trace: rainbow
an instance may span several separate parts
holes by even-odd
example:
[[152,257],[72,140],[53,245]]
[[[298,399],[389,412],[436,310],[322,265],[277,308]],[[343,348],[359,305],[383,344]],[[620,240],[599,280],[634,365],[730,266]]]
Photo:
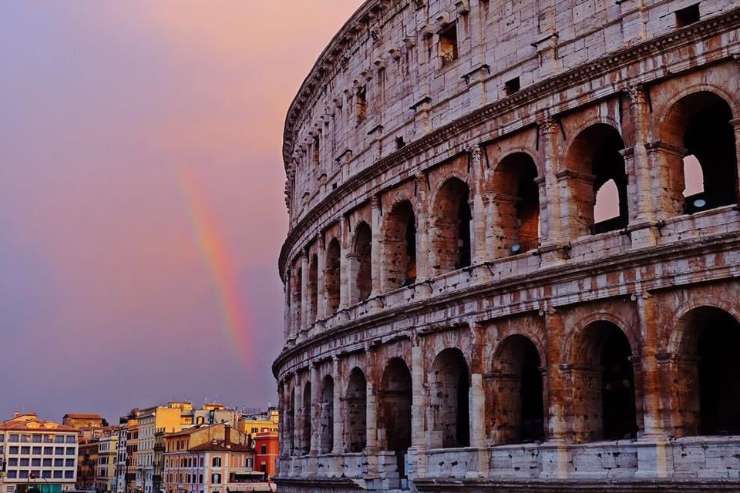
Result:
[[208,206],[202,190],[190,169],[182,167],[178,174],[180,187],[187,204],[197,243],[207,265],[212,274],[214,282],[219,293],[224,319],[224,326],[237,354],[243,359],[243,363],[247,366],[251,360],[251,346],[249,342],[249,329],[247,312],[240,293],[236,270],[234,266],[233,257],[228,250],[216,218]]

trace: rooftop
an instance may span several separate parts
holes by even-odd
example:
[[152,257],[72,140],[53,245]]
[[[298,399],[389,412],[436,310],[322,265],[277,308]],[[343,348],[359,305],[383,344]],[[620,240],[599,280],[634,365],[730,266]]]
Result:
[[33,412],[27,413],[15,413],[14,417],[6,421],[0,422],[0,430],[7,431],[37,431],[60,432],[78,432],[75,428],[39,418],[37,414]]

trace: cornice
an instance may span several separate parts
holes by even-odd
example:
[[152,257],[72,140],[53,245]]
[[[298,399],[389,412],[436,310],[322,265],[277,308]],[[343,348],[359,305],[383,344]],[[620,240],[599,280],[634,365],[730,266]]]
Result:
[[[633,46],[614,51],[597,60],[589,62],[531,85],[512,95],[486,105],[462,117],[439,128],[381,159],[375,164],[357,173],[341,184],[315,206],[290,230],[281,250],[278,262],[279,273],[282,278],[287,260],[294,243],[324,214],[362,184],[381,175],[389,169],[461,134],[516,108],[551,95],[577,84],[601,76],[651,55],[662,53],[740,25],[740,7],[728,12],[699,22]],[[345,26],[372,5],[378,2],[368,1]]]

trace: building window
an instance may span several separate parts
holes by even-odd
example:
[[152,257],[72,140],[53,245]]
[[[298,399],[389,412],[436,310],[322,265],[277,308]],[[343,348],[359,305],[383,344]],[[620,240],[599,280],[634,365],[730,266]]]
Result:
[[221,467],[221,458],[219,457],[214,457],[212,461],[212,467]]
[[58,459],[54,459],[54,466],[57,467],[62,467],[64,463],[64,460],[62,459],[56,458]]
[[66,450],[66,455],[76,455],[75,448],[73,447],[67,447]]
[[680,28],[694,23],[700,21],[700,14],[699,5],[698,3],[675,11],[676,27]]
[[43,466],[46,467],[51,467],[52,465],[52,459],[50,458],[44,458],[43,461]]
[[19,447],[17,446],[11,446],[10,445],[8,454],[13,454],[17,455],[19,451]]
[[19,478],[22,479],[27,479],[29,476],[29,472],[26,470],[20,470],[19,473]]
[[49,470],[45,470],[43,471],[42,472],[42,477],[43,479],[47,479],[51,478],[51,473],[53,473]]
[[23,467],[28,467],[29,465],[29,459],[27,458],[21,458],[20,461],[20,466]]
[[75,460],[73,459],[65,459],[65,466],[68,467],[74,467],[75,463],[74,465]]
[[32,436],[32,443],[41,443],[42,439],[42,436],[37,434],[36,434]]
[[33,458],[31,461],[31,465],[34,467],[40,467],[41,465],[41,459],[39,458]]
[[515,78],[510,80],[505,83],[505,94],[508,96],[514,94],[520,90],[520,81],[519,76]]
[[262,445],[261,448],[261,454],[267,454],[267,449],[266,445]]
[[8,460],[8,466],[17,466],[18,464],[18,459],[16,458],[11,458],[9,459]]
[[56,447],[55,450],[55,455],[64,455],[64,448],[62,447]]
[[26,446],[22,446],[24,447],[21,447],[21,455],[30,455],[30,447]]
[[219,473],[215,473],[211,475],[211,483],[216,484],[221,484],[221,474]]
[[34,446],[32,449],[32,454],[35,455],[40,455],[42,452],[42,447],[38,446]]
[[15,470],[10,470],[9,472],[8,470],[7,476],[9,479],[13,479],[17,478],[17,471]]
[[64,443],[65,439],[63,435],[56,435],[54,438],[54,442],[57,443]]
[[439,54],[442,60],[443,66],[449,64],[458,58],[458,44],[457,27],[456,23],[453,23],[443,29],[439,35]]
[[362,86],[357,89],[355,106],[356,110],[356,116],[357,124],[361,123],[366,119],[367,115],[367,96],[366,87]]
[[48,455],[52,455],[53,453],[53,447],[46,446],[48,447],[44,447],[43,452],[43,454]]
[[9,442],[12,443],[18,443],[19,441],[19,435],[17,434],[10,434],[9,437]]
[[248,457],[247,457],[245,461],[245,467],[249,469],[251,469],[253,466],[253,462],[252,458]]
[[68,470],[64,472],[64,475],[65,479],[72,479],[74,476],[74,470]]

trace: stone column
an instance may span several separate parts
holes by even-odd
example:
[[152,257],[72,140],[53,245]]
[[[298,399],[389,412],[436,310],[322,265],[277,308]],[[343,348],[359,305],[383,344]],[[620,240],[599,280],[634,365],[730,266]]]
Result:
[[629,204],[630,212],[630,222],[653,222],[655,218],[655,207],[650,163],[648,157],[646,146],[649,133],[649,122],[650,118],[646,90],[641,84],[630,88],[628,92],[631,104],[631,110],[634,129],[634,142],[631,150],[627,150],[623,155],[625,159],[625,169],[628,173],[628,194],[631,200]]
[[303,425],[303,401],[302,397],[303,391],[301,378],[297,372],[294,378],[294,399],[293,406],[294,412],[293,427],[292,431],[293,435],[294,452],[293,455],[302,455],[304,448],[302,433]]
[[284,302],[284,309],[283,320],[284,326],[283,335],[286,342],[291,338],[291,313],[292,309],[290,295],[291,297],[290,286],[290,272],[288,269],[284,274],[283,278],[284,280],[283,286]]
[[310,455],[318,455],[320,450],[320,424],[321,402],[321,383],[319,377],[319,372],[318,363],[311,363],[310,372],[311,394],[311,407],[310,416],[311,424],[310,447]]
[[485,171],[482,169],[481,158],[482,151],[479,145],[474,145],[470,152],[472,182],[470,202],[470,208],[472,217],[470,230],[471,236],[471,262],[475,265],[483,262],[487,259],[486,250],[486,211],[483,196],[483,191],[485,187]]
[[682,193],[684,189],[683,159],[686,154],[686,149],[659,141],[645,144],[651,173],[652,183],[651,192],[656,220],[662,220],[683,213],[684,199]]
[[301,316],[300,330],[306,330],[310,325],[309,319],[310,307],[310,302],[308,293],[309,275],[309,264],[308,253],[307,249],[302,252],[301,259]]
[[325,246],[325,240],[323,234],[319,234],[317,240],[317,245],[318,249],[317,254],[317,295],[316,320],[323,320],[326,316],[327,308],[326,310],[327,300],[325,286],[326,253]]
[[376,296],[380,294],[382,288],[380,283],[382,263],[381,234],[381,210],[380,197],[374,194],[371,198],[372,241],[371,248],[371,281],[372,285],[370,297]]
[[340,242],[340,295],[339,310],[345,309],[351,304],[352,280],[353,276],[351,267],[352,263],[350,258],[352,245],[352,236],[348,230],[348,220],[342,215],[339,220]]
[[561,229],[560,192],[556,175],[559,169],[559,157],[558,142],[559,124],[552,118],[548,117],[539,123],[540,141],[543,145],[541,154],[544,183],[540,188],[541,192],[540,198],[540,220],[543,226],[541,233],[541,243],[556,243],[563,240]]
[[546,307],[543,312],[547,337],[546,343],[547,389],[547,400],[545,404],[547,412],[547,447],[543,452],[543,469],[542,476],[546,478],[566,479],[568,472],[568,452],[566,447],[567,429],[567,417],[566,404],[569,399],[561,368],[562,356],[560,350],[560,345],[565,332],[561,315],[554,308]]
[[344,453],[343,442],[343,426],[344,422],[343,418],[346,410],[342,408],[342,390],[344,387],[341,377],[341,370],[339,356],[334,356],[332,362],[333,363],[332,372],[334,383],[333,408],[333,448],[332,452],[335,454],[340,454]]
[[426,415],[427,411],[427,400],[426,391],[424,383],[424,355],[420,340],[417,335],[414,339],[411,351],[412,400],[411,447],[409,451],[409,461],[412,465],[412,471],[413,477],[423,477],[427,469],[426,445],[427,441],[425,426]]
[[658,341],[658,307],[654,298],[648,292],[641,292],[632,297],[637,304],[642,339],[641,372],[644,432],[640,438],[640,442],[648,442],[638,445],[638,476],[666,478],[673,472],[672,451],[666,433],[661,407],[661,377],[657,359]]
[[470,415],[470,447],[478,449],[477,456],[477,466],[466,475],[471,479],[488,477],[490,451],[486,447],[486,435],[485,416],[486,402],[484,384],[484,374],[485,370],[484,357],[484,350],[485,328],[481,323],[470,322],[472,345],[470,366],[471,374],[471,381],[469,405]]
[[377,388],[379,384],[375,382],[376,374],[375,367],[376,363],[375,361],[376,355],[374,350],[366,345],[365,351],[367,366],[366,395],[366,447],[365,451],[367,458],[367,479],[371,480],[378,477],[378,439],[377,426],[378,422],[377,413]]
[[430,269],[430,260],[431,252],[429,236],[429,222],[428,211],[431,206],[428,203],[429,197],[426,177],[423,173],[419,173],[415,177],[416,194],[417,198],[416,202],[415,213],[417,222],[416,227],[417,244],[416,245],[416,265],[417,273],[416,282],[418,283],[427,279],[431,276]]
[[730,120],[730,124],[731,124],[734,130],[736,155],[737,173],[738,180],[737,181],[737,201],[740,205],[740,118],[735,118],[737,119]]

